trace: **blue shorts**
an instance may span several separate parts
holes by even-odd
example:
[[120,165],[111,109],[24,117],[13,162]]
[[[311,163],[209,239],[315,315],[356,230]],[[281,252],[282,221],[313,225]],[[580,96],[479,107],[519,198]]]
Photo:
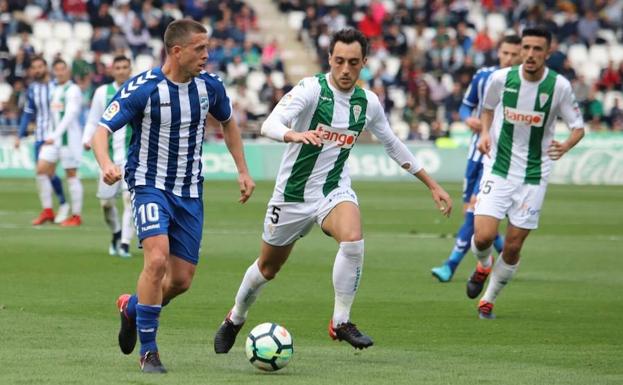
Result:
[[478,195],[480,181],[482,177],[483,171],[483,166],[482,162],[477,162],[472,160],[468,160],[468,161],[465,173],[463,189],[463,202],[467,204],[470,200],[472,195]]
[[152,187],[142,186],[137,186],[131,191],[132,201],[132,210],[138,238],[140,242],[149,237],[166,234],[169,239],[169,250],[170,254],[181,258],[195,265],[198,264],[203,224],[203,203],[201,198],[184,198],[177,196],[172,193]]

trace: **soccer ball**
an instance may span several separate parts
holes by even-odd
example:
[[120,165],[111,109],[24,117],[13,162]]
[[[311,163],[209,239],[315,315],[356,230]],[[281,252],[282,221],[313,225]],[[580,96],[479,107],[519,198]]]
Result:
[[293,342],[290,333],[283,327],[277,324],[268,322],[258,325],[251,330],[246,340],[245,349],[246,355],[250,362],[256,367],[265,371],[276,371],[286,366],[293,355]]

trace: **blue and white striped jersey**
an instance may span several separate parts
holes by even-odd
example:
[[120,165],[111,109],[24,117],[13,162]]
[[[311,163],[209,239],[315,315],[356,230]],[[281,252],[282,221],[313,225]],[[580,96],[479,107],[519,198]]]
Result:
[[204,135],[204,125],[208,112],[219,121],[224,122],[230,119],[232,114],[231,104],[221,80],[215,75],[204,72],[187,83],[175,83],[165,77],[160,68],[154,68],[131,79],[120,88],[109,104],[99,123],[114,132],[129,123],[132,133],[125,170],[125,179],[130,190],[137,186],[151,186],[174,194],[181,197],[201,197],[203,184],[201,155]]
[[52,94],[52,90],[54,86],[54,81],[48,82],[34,82],[29,85],[27,92],[27,99],[24,111],[26,119],[22,118],[23,122],[20,125],[20,136],[22,137],[26,135],[26,127],[34,114],[36,124],[35,137],[35,141],[44,141],[50,132],[51,128],[50,100]]
[[[482,68],[476,72],[472,79],[464,97],[462,103],[471,110],[473,115],[479,117],[481,112],[483,99],[490,75],[500,67],[496,66],[491,66]],[[477,162],[481,162],[483,155],[477,149],[477,145],[479,138],[479,134],[474,134],[471,138],[468,155],[468,159]]]

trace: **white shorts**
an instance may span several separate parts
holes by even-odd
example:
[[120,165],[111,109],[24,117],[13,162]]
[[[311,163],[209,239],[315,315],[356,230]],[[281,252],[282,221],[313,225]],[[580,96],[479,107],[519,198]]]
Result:
[[314,202],[307,202],[303,203],[293,202],[279,202],[272,200],[269,202],[265,218],[264,225],[263,240],[267,243],[274,246],[283,246],[291,244],[308,233],[316,222],[320,226],[324,220],[334,207],[340,203],[348,201],[358,205],[357,197],[354,191],[350,188],[344,188],[338,187],[332,191],[324,198]]
[[489,172],[485,171],[480,184],[480,190],[477,196],[474,215],[482,215],[491,216],[501,220],[507,215],[510,223],[514,226],[519,228],[532,230],[537,228],[541,210],[545,195],[547,186],[546,182],[542,182],[538,185],[534,185],[511,181]]
[[112,199],[117,197],[123,192],[128,190],[127,185],[124,179],[124,171],[123,166],[119,166],[121,167],[122,179],[112,185],[109,185],[104,182],[100,171],[100,175],[98,185],[98,189],[96,194],[97,198],[102,199]]
[[50,163],[56,163],[60,161],[61,167],[64,169],[78,169],[80,166],[82,155],[82,146],[59,146],[55,144],[43,144],[39,154],[39,158]]

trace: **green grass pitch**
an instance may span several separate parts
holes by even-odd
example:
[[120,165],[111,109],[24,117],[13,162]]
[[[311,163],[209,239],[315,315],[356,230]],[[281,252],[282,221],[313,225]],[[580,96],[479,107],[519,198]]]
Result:
[[[326,328],[332,309],[331,269],[337,245],[317,228],[298,243],[290,259],[276,280],[267,286],[254,308],[231,354],[217,356],[212,349],[212,336],[230,306],[245,269],[256,258],[265,208],[273,183],[259,183],[255,196],[246,206],[237,204],[237,185],[233,182],[207,182],[205,192],[205,230],[199,268],[191,290],[163,310],[159,335],[160,356],[170,372],[164,376],[140,374],[137,355],[122,356],[115,341],[119,323],[114,301],[121,292],[132,292],[143,261],[140,252],[133,247],[134,258],[125,260],[106,255],[109,236],[94,195],[95,181],[85,181],[84,226],[76,229],[62,229],[53,225],[33,229],[28,223],[40,210],[33,180],[2,179],[0,189],[0,384],[489,384],[622,384],[623,376],[623,186],[550,186],[539,229],[528,237],[518,275],[497,300],[495,321],[477,320],[476,302],[465,297],[465,282],[474,264],[474,257],[468,254],[451,283],[441,285],[430,276],[430,269],[446,258],[453,244],[453,234],[462,220],[459,184],[446,185],[456,201],[452,219],[445,219],[436,211],[424,186],[416,183],[355,183],[363,212],[366,253],[362,282],[352,313],[353,321],[374,338],[376,345],[362,353],[328,338]],[[262,374],[245,361],[244,337],[251,327],[266,320],[283,324],[293,335],[295,346],[293,361],[282,372]]]

